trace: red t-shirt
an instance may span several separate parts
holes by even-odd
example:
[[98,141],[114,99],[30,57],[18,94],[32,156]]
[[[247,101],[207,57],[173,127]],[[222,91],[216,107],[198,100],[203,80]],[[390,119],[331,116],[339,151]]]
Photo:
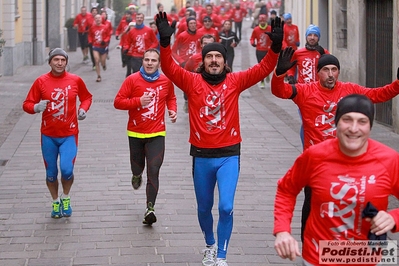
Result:
[[90,27],[93,23],[93,18],[91,14],[90,13],[86,13],[86,14],[84,17],[80,12],[75,18],[74,22],[72,23],[75,25],[77,25],[77,31],[80,33],[88,32],[88,31]]
[[255,43],[256,43],[256,50],[263,51],[267,51],[269,50],[272,43],[269,37],[265,32],[271,32],[271,26],[269,25],[267,25],[265,29],[262,29],[258,26],[256,26],[253,30],[251,35],[250,40],[251,45]]
[[295,51],[298,47],[298,45],[296,44],[300,43],[299,32],[299,30],[297,26],[293,24],[289,25],[288,24],[284,24],[284,30],[283,49],[289,46],[291,46]]
[[[185,63],[191,55],[192,55],[201,51],[200,40],[201,36],[197,32],[194,34],[189,33],[186,31],[176,37],[175,41],[172,48],[173,56],[174,59],[180,64]],[[162,64],[164,63],[163,61]]]
[[47,136],[54,137],[65,137],[78,134],[77,107],[76,109],[77,99],[79,99],[80,103],[79,109],[83,109],[87,112],[91,106],[92,100],[92,96],[88,90],[84,82],[79,76],[66,72],[65,72],[60,76],[54,76],[50,71],[49,73],[42,75],[34,81],[23,104],[23,110],[28,113],[35,114],[34,105],[40,102],[40,100],[51,100],[42,114],[41,133]]
[[208,29],[204,27],[203,27],[199,29],[198,28],[197,32],[201,37],[206,34],[209,34],[214,36],[215,38],[215,42],[219,42],[220,39],[218,31],[214,28],[212,27],[209,29]]
[[196,72],[197,69],[202,61],[202,53],[197,53],[193,55],[187,60],[187,62],[184,68],[189,71],[192,72]]
[[[327,139],[336,137],[335,118],[336,106],[340,99],[350,94],[356,93],[365,95],[374,103],[380,103],[391,99],[399,94],[399,81],[395,80],[390,84],[376,88],[367,88],[354,83],[337,81],[334,89],[328,89],[321,86],[320,82],[302,83],[295,84],[297,93],[293,100],[300,110],[302,117],[304,132],[304,150]],[[292,98],[293,92],[292,85],[284,82],[284,75],[276,76],[274,72],[271,84],[271,90],[274,95],[280,98],[287,99]]]
[[[295,71],[297,67],[298,70],[297,83],[307,83],[315,81],[318,81],[317,68],[318,61],[320,57],[320,53],[315,50],[309,50],[304,47],[299,49],[295,51],[291,60],[292,61],[298,60],[297,61],[296,67],[293,67],[287,71],[287,76],[295,76]],[[324,49],[324,53],[328,54],[330,53]]]
[[[305,226],[302,254],[304,260],[313,265],[319,265],[319,256],[318,245],[320,240],[367,240],[371,224],[362,219],[362,212],[368,201],[379,210],[387,211],[389,195],[393,195],[399,199],[399,154],[394,150],[369,138],[367,152],[357,157],[348,157],[339,150],[339,139],[331,139],[309,148],[300,155],[284,177],[279,180],[275,201],[274,217],[274,234],[281,232],[291,232],[291,224],[296,198],[303,187],[307,186],[311,188],[312,193],[310,214]],[[389,212],[393,217],[397,226],[399,223],[399,209],[395,209]],[[392,231],[398,231],[398,226]]]
[[200,148],[220,148],[235,145],[241,142],[238,101],[241,93],[257,83],[272,72],[277,62],[278,55],[271,51],[264,57],[260,63],[244,71],[228,73],[224,81],[216,85],[212,85],[205,81],[201,74],[189,72],[176,64],[172,59],[172,53],[170,47],[161,47],[161,65],[163,73],[178,87],[187,94],[189,103],[188,107],[190,124],[190,133],[189,142],[193,145]]
[[245,8],[241,7],[238,9],[234,7],[231,12],[232,12],[232,18],[234,22],[242,22],[244,17],[246,16],[247,12]]
[[120,37],[119,45],[124,46],[122,45],[126,42],[127,34],[127,30],[129,27],[129,23],[124,19],[122,20],[121,20],[115,32],[115,35]]
[[[104,24],[99,25],[93,24],[90,29],[89,32],[88,39],[89,43],[91,43],[93,47],[100,47],[105,48],[110,41],[111,35],[108,26]],[[101,44],[104,40],[105,44]]]
[[155,34],[151,28],[147,26],[140,29],[133,27],[128,32],[123,45],[124,50],[128,50],[128,55],[135,57],[143,57],[145,51],[151,48],[157,48],[159,44],[158,40]]

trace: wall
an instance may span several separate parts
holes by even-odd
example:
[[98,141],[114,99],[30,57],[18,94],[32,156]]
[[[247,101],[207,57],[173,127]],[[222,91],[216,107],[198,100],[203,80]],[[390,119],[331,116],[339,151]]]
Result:
[[[345,0],[341,1],[335,1],[336,5],[333,5],[333,17],[338,18],[333,20],[332,25],[332,31],[335,35],[332,39],[333,47],[331,52],[339,59],[341,67],[340,80],[343,81],[348,81],[360,84],[365,86],[366,50],[365,46],[366,38],[366,31],[365,4],[363,0],[357,1],[348,1]],[[344,1],[347,2],[346,12],[347,26],[347,47],[343,47],[340,39],[343,17],[342,19],[343,14],[342,10],[344,7],[340,4]]]

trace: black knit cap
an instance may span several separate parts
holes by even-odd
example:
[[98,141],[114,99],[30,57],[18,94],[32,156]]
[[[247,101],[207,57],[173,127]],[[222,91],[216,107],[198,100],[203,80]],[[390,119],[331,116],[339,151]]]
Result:
[[370,124],[370,128],[372,127],[374,118],[374,105],[368,97],[364,95],[358,94],[351,94],[346,96],[339,101],[337,105],[337,108],[335,116],[335,125],[337,125],[339,120],[342,116],[343,115],[350,112],[354,112],[361,113],[365,115],[369,118]]
[[56,48],[52,49],[49,53],[49,57],[48,62],[50,63],[53,57],[59,55],[60,55],[66,58],[67,63],[68,61],[68,55],[63,49],[59,48]]
[[324,66],[329,65],[333,65],[337,66],[338,70],[340,70],[340,64],[337,58],[334,56],[330,54],[323,54],[320,58],[318,62],[317,68],[317,72],[319,72]]
[[191,20],[195,20],[196,22],[196,18],[192,17],[189,17],[186,19],[187,27],[188,25]]
[[205,45],[202,50],[202,62],[204,59],[206,54],[209,52],[213,51],[217,51],[221,53],[223,57],[225,62],[226,62],[226,57],[227,51],[225,47],[220,43],[214,42]]

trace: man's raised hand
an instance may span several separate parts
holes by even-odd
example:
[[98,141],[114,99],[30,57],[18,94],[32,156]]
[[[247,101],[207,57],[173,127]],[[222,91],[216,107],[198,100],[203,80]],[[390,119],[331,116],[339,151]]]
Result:
[[283,39],[283,34],[284,22],[283,20],[282,22],[280,17],[277,17],[271,21],[271,32],[265,32],[265,34],[267,34],[271,40],[272,42],[271,48],[273,52],[278,53],[281,51]]
[[284,50],[280,52],[279,57],[277,62],[277,66],[275,72],[277,76],[279,76],[285,73],[297,63],[297,60],[291,62],[292,56],[293,58],[294,51],[292,47],[288,47],[284,49]]
[[163,47],[167,47],[170,43],[170,39],[173,34],[175,31],[176,21],[173,21],[171,25],[170,26],[167,17],[166,12],[159,12],[156,16],[156,25],[158,29],[158,31],[160,35],[160,45]]

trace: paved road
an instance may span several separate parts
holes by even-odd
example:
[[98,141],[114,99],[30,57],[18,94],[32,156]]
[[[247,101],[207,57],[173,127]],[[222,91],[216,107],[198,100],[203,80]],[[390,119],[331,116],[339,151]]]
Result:
[[[159,221],[151,227],[143,226],[141,222],[145,207],[145,194],[144,187],[134,192],[131,186],[127,138],[125,132],[128,113],[113,109],[113,100],[126,73],[120,62],[119,53],[114,39],[111,44],[110,58],[107,71],[102,74],[102,83],[95,83],[96,75],[89,65],[81,64],[81,51],[70,52],[70,71],[78,74],[84,79],[93,95],[94,101],[86,119],[80,123],[80,145],[75,171],[75,182],[71,192],[73,211],[72,218],[55,220],[50,218],[50,196],[45,185],[45,173],[41,156],[39,138],[41,115],[27,115],[21,109],[21,103],[35,78],[49,70],[48,65],[22,67],[14,77],[0,77],[0,265],[42,266],[97,265],[149,265],[153,266],[164,265],[179,266],[200,265],[204,243],[196,217],[196,206],[191,175],[191,159],[189,154],[187,115],[182,112],[183,101],[181,91],[177,89],[179,111],[177,124],[167,123],[166,156],[161,171],[159,194],[155,210]],[[228,254],[229,265],[243,266],[278,265],[301,265],[301,259],[291,262],[279,258],[273,249],[274,238],[271,233],[273,221],[273,202],[277,179],[284,174],[301,151],[300,140],[297,133],[300,125],[296,107],[291,101],[278,99],[272,95],[268,87],[263,90],[255,86],[243,93],[240,99],[242,142],[241,173],[236,196],[234,228]],[[245,69],[256,63],[255,52],[248,42],[250,34],[249,22],[244,22],[243,42],[236,49],[234,71]],[[386,127],[376,124],[373,129],[373,137],[399,150],[399,137]],[[293,220],[293,233],[299,240],[299,208]],[[392,200],[393,207],[398,203]]]

